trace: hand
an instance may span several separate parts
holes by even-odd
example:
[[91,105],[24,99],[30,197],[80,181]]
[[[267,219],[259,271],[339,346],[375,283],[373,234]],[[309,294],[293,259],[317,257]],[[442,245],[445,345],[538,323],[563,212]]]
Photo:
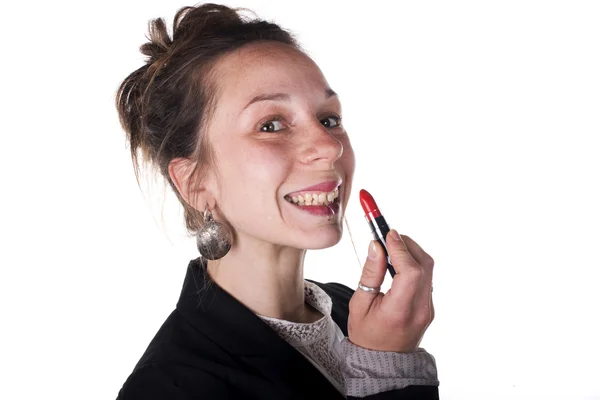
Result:
[[[406,235],[398,235],[397,231],[391,229],[386,238],[386,244],[391,263],[396,271],[391,287],[387,293],[369,293],[357,288],[349,303],[348,335],[351,343],[368,349],[382,351],[411,352],[417,349],[426,330],[434,318],[434,311],[432,299],[432,276],[434,261],[418,244]],[[383,247],[374,239],[370,244],[369,255],[363,269],[360,283],[370,287],[379,287],[383,283],[386,272],[386,259]],[[394,235],[400,239],[395,241]]]

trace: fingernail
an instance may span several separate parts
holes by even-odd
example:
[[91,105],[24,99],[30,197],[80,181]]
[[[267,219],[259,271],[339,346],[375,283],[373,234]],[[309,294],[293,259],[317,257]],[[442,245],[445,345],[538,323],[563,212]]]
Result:
[[397,241],[401,240],[401,238],[397,231],[394,229],[393,228],[390,232],[391,235],[393,239]]
[[369,246],[368,255],[368,257],[373,260],[375,260],[377,257],[377,250],[374,239],[373,241],[372,239]]

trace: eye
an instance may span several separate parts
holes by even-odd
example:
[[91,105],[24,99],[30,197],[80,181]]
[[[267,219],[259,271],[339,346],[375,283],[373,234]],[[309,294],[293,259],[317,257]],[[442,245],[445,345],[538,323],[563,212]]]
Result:
[[340,126],[341,122],[341,117],[340,117],[336,115],[332,115],[320,120],[320,121],[324,126],[328,128],[332,128]]
[[281,130],[285,127],[284,126],[282,122],[276,119],[275,119],[262,123],[260,127],[260,131],[265,132],[276,132]]

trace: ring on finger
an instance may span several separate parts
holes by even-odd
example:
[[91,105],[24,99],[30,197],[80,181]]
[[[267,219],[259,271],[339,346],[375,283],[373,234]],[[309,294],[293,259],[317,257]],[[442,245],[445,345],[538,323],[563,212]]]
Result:
[[363,285],[360,281],[358,284],[358,288],[366,292],[376,294],[380,292],[381,287],[370,287]]

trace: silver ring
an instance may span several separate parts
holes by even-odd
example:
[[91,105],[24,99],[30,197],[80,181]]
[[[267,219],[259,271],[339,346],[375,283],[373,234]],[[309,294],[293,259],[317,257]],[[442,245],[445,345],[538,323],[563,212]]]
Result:
[[359,282],[358,284],[358,288],[366,292],[376,294],[380,292],[381,287],[377,287],[375,288],[366,286]]

